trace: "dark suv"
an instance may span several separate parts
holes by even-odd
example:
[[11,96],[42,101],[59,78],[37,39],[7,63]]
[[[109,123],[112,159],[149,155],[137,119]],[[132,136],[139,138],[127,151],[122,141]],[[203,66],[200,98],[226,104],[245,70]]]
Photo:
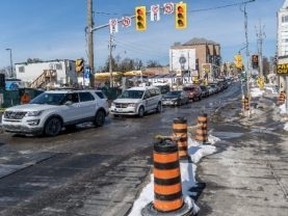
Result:
[[201,86],[195,85],[190,85],[192,86],[187,86],[183,87],[183,89],[186,93],[187,92],[189,99],[190,100],[196,101],[197,100],[201,100],[202,98],[202,91],[200,87]]

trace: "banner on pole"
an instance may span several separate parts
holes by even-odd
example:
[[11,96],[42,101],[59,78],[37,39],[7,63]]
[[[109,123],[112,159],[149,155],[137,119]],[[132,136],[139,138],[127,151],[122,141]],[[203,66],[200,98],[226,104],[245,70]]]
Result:
[[159,21],[160,19],[160,5],[153,5],[152,4],[150,13],[151,17],[151,21]]
[[109,22],[110,30],[110,34],[117,33],[118,31],[118,20],[116,19],[110,19]]

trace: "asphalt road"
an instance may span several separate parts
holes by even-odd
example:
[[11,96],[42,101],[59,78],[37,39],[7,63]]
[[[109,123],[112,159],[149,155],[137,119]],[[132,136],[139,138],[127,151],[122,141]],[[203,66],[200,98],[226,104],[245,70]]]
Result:
[[215,112],[240,95],[240,84],[235,84],[217,95],[180,107],[165,108],[161,114],[149,114],[142,119],[136,118],[116,118],[108,117],[103,128],[94,128],[88,124],[81,125],[74,131],[64,131],[58,136],[53,138],[20,136],[2,133],[0,139],[0,215],[7,216],[48,216],[65,215],[123,216],[128,212],[141,189],[145,185],[151,170],[151,158],[154,139],[155,135],[171,135],[173,119],[177,117],[185,117],[189,125],[195,125],[197,117],[201,112],[206,112],[210,117],[215,117]]

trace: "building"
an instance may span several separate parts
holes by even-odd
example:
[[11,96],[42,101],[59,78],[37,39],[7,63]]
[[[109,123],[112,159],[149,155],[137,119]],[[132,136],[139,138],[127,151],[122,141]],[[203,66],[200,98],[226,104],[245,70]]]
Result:
[[72,85],[77,83],[77,75],[75,69],[75,61],[66,59],[60,60],[56,60],[31,62],[17,63],[15,64],[15,68],[16,78],[23,81],[27,87],[31,87],[36,88],[45,87],[49,84],[53,84],[55,86],[68,85]]
[[183,76],[183,73],[187,73],[191,76],[196,76],[201,79],[206,78],[210,79],[214,79],[215,77],[219,76],[220,72],[221,58],[221,52],[220,54],[221,49],[220,44],[213,41],[202,38],[194,38],[189,41],[183,44],[174,44],[170,49],[170,71],[175,71],[178,75],[180,70]]
[[[282,7],[278,12],[277,17],[278,15],[277,36],[277,52],[278,60],[277,64],[287,64],[288,62],[288,0],[285,0],[285,1]],[[279,90],[281,91],[285,89],[285,76],[278,76]]]

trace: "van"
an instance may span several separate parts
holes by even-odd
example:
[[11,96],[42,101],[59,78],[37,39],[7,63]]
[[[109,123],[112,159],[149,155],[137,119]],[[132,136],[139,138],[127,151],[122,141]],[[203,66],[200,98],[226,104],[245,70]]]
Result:
[[143,117],[145,113],[153,111],[155,111],[159,113],[162,111],[162,96],[159,88],[152,86],[147,86],[143,87],[134,87],[124,90],[122,94],[115,100],[111,103],[110,111],[113,116],[126,115],[133,115],[141,117]]

